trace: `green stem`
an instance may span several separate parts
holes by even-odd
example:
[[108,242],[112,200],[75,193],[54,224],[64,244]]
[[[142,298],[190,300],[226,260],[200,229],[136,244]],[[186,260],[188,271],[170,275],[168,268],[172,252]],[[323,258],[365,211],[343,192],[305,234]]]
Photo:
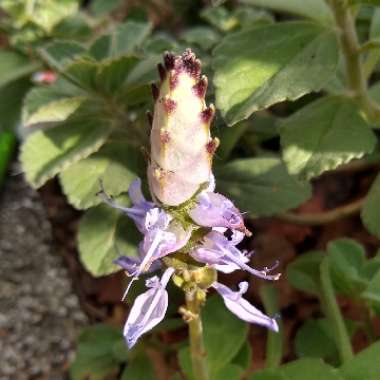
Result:
[[13,133],[9,131],[0,132],[0,188],[4,180],[7,169],[13,153],[16,145],[16,137]]
[[208,380],[211,378],[209,376],[206,358],[206,351],[204,346],[203,335],[203,330],[201,316],[200,314],[201,310],[201,303],[196,296],[196,292],[188,291],[186,294],[186,300],[187,310],[191,316],[188,322],[189,328],[190,350],[194,379],[199,380]]
[[[281,364],[283,352],[283,327],[280,319],[278,322],[280,328],[278,333],[268,330],[268,335],[266,351],[266,366],[269,368],[276,368]],[[271,284],[267,284],[259,288],[259,292],[267,314],[272,316],[279,313],[278,302],[278,294],[276,288]]]
[[364,72],[360,56],[361,50],[356,31],[354,17],[348,5],[346,0],[330,0],[329,2],[335,18],[336,24],[338,27],[338,37],[343,55],[346,71],[347,80],[350,91],[353,98],[371,121],[380,125],[380,108],[370,97],[368,91],[367,79]]
[[333,286],[330,275],[329,258],[325,257],[321,264],[320,270],[321,290],[321,300],[323,307],[330,322],[334,329],[335,333],[334,335],[339,352],[342,363],[345,363],[349,361],[354,357],[350,340],[342,314],[336,300]]
[[345,217],[353,215],[359,213],[363,205],[365,198],[362,198],[348,204],[328,211],[317,213],[307,213],[297,214],[293,212],[287,212],[277,215],[276,218],[291,223],[301,225],[322,225],[330,223]]

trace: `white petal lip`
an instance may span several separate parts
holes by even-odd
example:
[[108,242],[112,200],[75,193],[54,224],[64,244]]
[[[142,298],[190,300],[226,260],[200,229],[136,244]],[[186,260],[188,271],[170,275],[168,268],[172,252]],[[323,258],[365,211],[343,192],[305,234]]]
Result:
[[146,283],[151,288],[144,293],[138,296],[135,301],[130,312],[123,331],[124,336],[130,349],[134,346],[140,336],[150,330],[162,321],[166,313],[168,305],[168,294],[165,288],[175,270],[172,268],[167,268],[160,281],[155,277]]
[[246,292],[248,283],[244,282],[239,284],[240,290],[241,291],[235,292],[224,285],[217,282],[215,282],[212,286],[223,298],[225,305],[230,311],[241,319],[249,323],[257,324],[268,328],[276,332],[280,331],[277,321],[273,318],[271,318],[263,313],[258,309],[251,304],[245,299],[241,296]]

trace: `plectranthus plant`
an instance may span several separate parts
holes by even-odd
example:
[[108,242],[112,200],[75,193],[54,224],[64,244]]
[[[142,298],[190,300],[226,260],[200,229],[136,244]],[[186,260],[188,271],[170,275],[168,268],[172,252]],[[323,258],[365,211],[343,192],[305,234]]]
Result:
[[121,255],[116,261],[131,279],[125,294],[140,276],[158,271],[162,272],[161,278],[155,275],[146,280],[147,291],[137,297],[131,309],[124,328],[124,337],[130,350],[142,335],[150,330],[164,319],[169,300],[166,287],[171,280],[185,292],[186,306],[179,308],[188,326],[194,377],[199,380],[209,379],[207,364],[202,335],[201,308],[206,301],[207,293],[215,290],[223,299],[226,307],[239,318],[247,322],[264,326],[274,331],[279,331],[276,319],[266,315],[251,304],[243,297],[248,287],[248,282],[240,282],[236,291],[218,282],[218,272],[229,273],[239,270],[243,270],[255,276],[269,280],[277,280],[280,274],[271,274],[276,265],[271,268],[255,269],[249,265],[251,252],[240,250],[237,246],[250,231],[246,227],[241,213],[229,199],[215,191],[215,181],[212,172],[212,160],[219,141],[211,137],[210,127],[215,111],[213,105],[206,106],[207,77],[201,75],[201,63],[188,48],[180,57],[167,52],[164,56],[164,65],[158,64],[160,83],[152,86],[155,108],[150,120],[152,125],[150,137],[151,149],[147,172],[152,201],[146,200],[142,192],[140,179],[136,179],[129,188],[129,196],[133,206],[128,208],[119,205],[103,190],[98,194],[111,206],[119,209],[132,219],[143,236],[139,249],[139,259]]

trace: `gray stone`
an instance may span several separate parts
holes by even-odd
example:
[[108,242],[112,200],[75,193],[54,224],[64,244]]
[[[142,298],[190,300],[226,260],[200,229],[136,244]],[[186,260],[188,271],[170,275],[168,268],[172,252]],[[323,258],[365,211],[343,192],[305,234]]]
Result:
[[[38,194],[27,185],[21,175],[10,177],[1,191],[0,200],[0,349],[1,353],[0,380],[23,380],[36,379],[59,380],[67,379],[67,366],[73,355],[76,337],[81,328],[87,321],[81,309],[62,259],[55,251],[52,244],[51,229]],[[12,171],[19,171],[15,166]]]

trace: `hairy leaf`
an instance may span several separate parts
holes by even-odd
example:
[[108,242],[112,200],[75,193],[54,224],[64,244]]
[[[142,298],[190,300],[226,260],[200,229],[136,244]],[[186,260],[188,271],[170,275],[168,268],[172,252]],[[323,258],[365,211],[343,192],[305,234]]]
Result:
[[120,256],[120,253],[132,256],[137,255],[137,250],[139,239],[138,232],[130,219],[119,211],[114,209],[107,205],[103,204],[92,208],[87,211],[81,220],[79,228],[78,241],[79,246],[80,258],[86,269],[94,276],[104,276],[119,271],[120,267],[114,264],[113,261]]
[[263,7],[274,10],[297,15],[303,17],[310,18],[325,24],[331,24],[334,22],[332,13],[330,9],[324,0],[309,0],[306,2],[302,0],[243,0],[243,3],[250,4],[250,5]]
[[97,151],[105,142],[110,132],[110,127],[109,123],[100,119],[96,120],[85,115],[82,117],[72,117],[50,129],[37,131],[27,138],[21,149],[21,162],[26,174],[26,178],[32,186],[39,187],[51,178],[74,163],[84,158]]
[[27,57],[13,51],[9,50],[2,50],[0,53],[0,87],[7,85],[11,82],[31,74],[39,68],[40,64],[32,62]]
[[380,175],[378,175],[375,180],[371,187],[366,199],[361,213],[361,217],[365,226],[370,232],[380,238]]
[[340,372],[345,380],[377,380],[379,376],[380,370],[380,363],[378,359],[380,356],[380,342],[376,342],[371,345],[367,348],[359,353],[351,360],[346,363],[340,368]]
[[43,47],[38,50],[42,58],[53,68],[61,72],[67,65],[71,63],[77,58],[83,55],[85,51],[84,47],[80,44],[73,41],[57,40],[49,43]]
[[215,48],[213,65],[215,69],[214,83],[216,90],[216,102],[227,122],[231,125],[250,116],[255,111],[266,108],[276,103],[286,100],[294,100],[310,92],[320,90],[335,72],[338,61],[338,51],[336,37],[334,31],[310,22],[283,22],[276,24],[258,27],[229,35]]
[[296,207],[308,199],[311,195],[311,188],[309,184],[300,182],[288,174],[284,165],[278,158],[256,158],[254,159],[246,159],[236,160],[218,168],[215,170],[218,188],[221,192],[229,195],[244,212],[249,212],[255,215],[265,216],[275,214]]
[[340,165],[346,163],[355,158],[359,158],[368,153],[372,152],[376,144],[376,137],[356,106],[351,100],[341,97],[330,96],[316,100],[289,117],[281,124],[280,133],[284,159],[290,174],[298,175],[302,179],[309,179],[319,175],[325,171],[334,169]]
[[121,24],[117,25],[113,31],[109,34],[104,35],[98,38],[89,49],[89,54],[99,61],[107,58],[114,58],[126,54],[131,54],[137,50],[150,33],[152,27],[150,23],[133,21],[131,20]]
[[144,173],[144,162],[140,151],[130,145],[125,141],[118,142],[114,141],[104,145],[99,151],[86,158],[75,163],[61,173],[60,178],[63,190],[72,205],[79,209],[84,209],[101,203],[101,199],[95,194],[100,190],[99,181],[102,180],[106,192],[111,196],[116,196],[127,190],[132,180]]

